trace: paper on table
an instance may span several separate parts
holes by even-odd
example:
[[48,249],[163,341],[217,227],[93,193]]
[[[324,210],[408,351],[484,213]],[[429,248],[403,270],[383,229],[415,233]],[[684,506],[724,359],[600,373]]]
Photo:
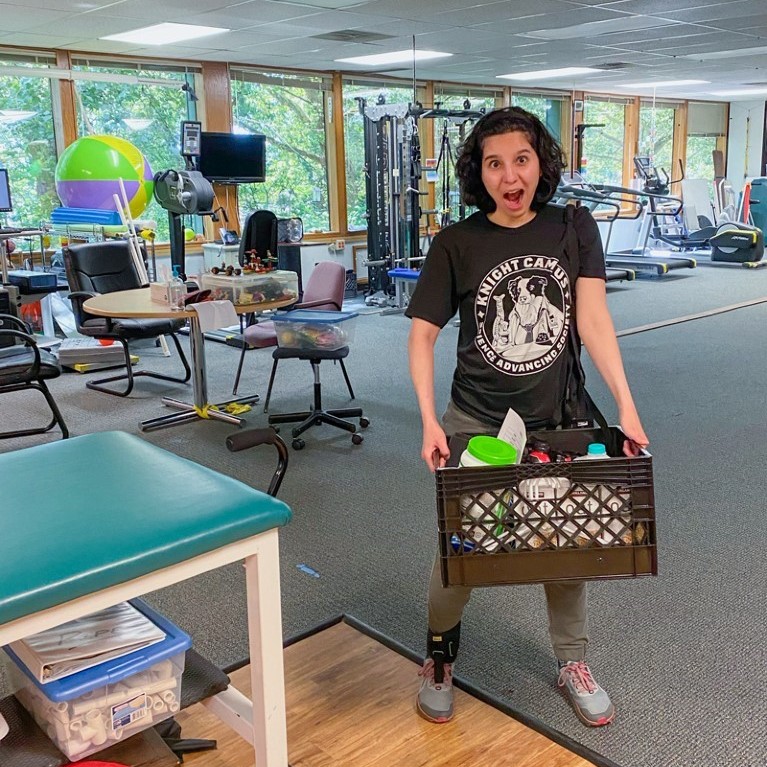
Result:
[[165,633],[128,602],[123,602],[114,606],[69,622],[10,644],[11,649],[41,683],[47,683],[97,665],[109,659],[118,658],[161,641],[166,637]]
[[527,441],[527,436],[525,423],[522,418],[510,407],[498,434],[498,438],[514,446],[516,450],[516,463],[521,463],[524,449]]
[[194,304],[189,307],[196,311],[199,319],[200,328],[203,332],[231,326],[238,323],[238,318],[232,302],[228,300],[216,300],[214,301],[206,301]]

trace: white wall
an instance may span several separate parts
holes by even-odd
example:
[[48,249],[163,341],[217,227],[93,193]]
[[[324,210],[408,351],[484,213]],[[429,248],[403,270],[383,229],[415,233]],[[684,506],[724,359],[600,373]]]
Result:
[[730,103],[729,134],[727,157],[727,177],[733,186],[736,193],[742,191],[745,179],[760,176],[764,135],[764,123],[765,101],[744,101]]

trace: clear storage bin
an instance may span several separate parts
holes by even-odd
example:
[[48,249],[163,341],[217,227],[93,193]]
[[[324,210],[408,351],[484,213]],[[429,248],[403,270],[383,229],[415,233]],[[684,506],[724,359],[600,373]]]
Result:
[[240,305],[298,299],[298,276],[296,272],[284,270],[274,270],[269,272],[243,274],[239,276],[228,276],[224,274],[217,274],[205,273],[200,276],[200,283],[201,289],[210,289],[212,300],[228,300],[235,304]]
[[71,760],[81,759],[172,716],[179,710],[181,698],[181,680],[185,663],[185,652],[191,645],[190,637],[139,599],[130,603],[166,633],[166,638],[157,644],[46,684],[39,683],[10,649],[6,647],[4,661],[16,697],[61,751]]
[[284,348],[332,351],[350,345],[354,337],[357,313],[352,312],[297,309],[293,311],[277,313],[273,318],[279,346]]

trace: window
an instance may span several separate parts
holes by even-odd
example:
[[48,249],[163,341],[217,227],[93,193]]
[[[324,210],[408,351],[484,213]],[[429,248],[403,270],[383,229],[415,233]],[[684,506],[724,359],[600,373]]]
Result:
[[689,102],[688,108],[686,158],[685,163],[685,173],[688,178],[704,179],[712,182],[712,191],[715,174],[713,158],[713,151],[718,150],[724,152],[726,140],[727,105],[720,103],[711,103]]
[[639,149],[639,154],[650,157],[652,163],[655,167],[664,169],[670,176],[676,178],[679,174],[673,172],[673,145],[676,105],[656,102],[642,102],[640,106]]
[[566,134],[563,129],[563,121],[568,111],[567,106],[569,99],[565,96],[529,93],[512,91],[512,106],[518,106],[537,116],[544,124],[549,131],[558,141],[562,142],[562,136]]
[[[95,61],[74,59],[72,71],[92,74],[97,79],[75,79],[75,87],[78,129],[78,136],[106,134],[119,137],[132,143],[142,152],[154,173],[166,170],[183,168],[184,164],[180,154],[180,124],[182,120],[194,119],[195,109],[188,90],[183,90],[182,86],[187,83],[193,85],[194,71],[183,67]],[[158,241],[169,240],[168,213],[153,198],[141,216],[141,220],[152,219],[156,221]]]
[[241,221],[250,210],[271,209],[279,218],[302,217],[305,232],[322,232],[331,230],[329,167],[327,145],[328,106],[331,98],[330,79],[319,76],[236,70],[232,72],[233,119],[235,132],[259,133],[266,135],[266,183],[240,185],[238,195]]
[[[0,66],[14,70],[12,74],[0,74],[0,166],[8,168],[14,212],[10,216],[14,223],[35,226],[50,216],[51,210],[59,205],[54,178],[57,157],[56,152],[50,78],[44,76],[44,67],[53,64],[53,60],[47,61],[42,57],[29,57],[15,56],[0,52]],[[31,76],[27,77],[19,73],[27,69]]]
[[592,126],[584,129],[582,145],[581,173],[591,182],[621,185],[623,181],[625,102],[621,100],[606,100],[590,97],[585,100],[583,120],[584,124]]
[[[364,120],[358,99],[364,99],[368,105],[374,105],[380,100],[387,104],[409,104],[413,102],[413,87],[394,82],[376,81],[355,78],[343,80],[343,101],[347,212],[347,227],[349,231],[358,231],[367,229],[367,211],[365,183]],[[422,94],[418,93],[419,100],[423,98]]]

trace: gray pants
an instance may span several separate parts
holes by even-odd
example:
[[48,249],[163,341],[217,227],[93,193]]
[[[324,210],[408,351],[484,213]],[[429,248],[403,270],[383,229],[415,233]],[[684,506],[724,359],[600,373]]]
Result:
[[[584,659],[588,640],[586,582],[558,582],[544,585],[548,611],[550,639],[556,656],[561,661],[579,661]],[[431,575],[428,597],[428,616],[429,628],[436,633],[444,632],[455,626],[461,619],[463,609],[470,599],[472,588],[460,586],[442,587],[438,554]],[[451,400],[442,418],[443,427],[448,437],[460,432],[472,434],[497,434],[497,428],[483,423],[456,407]]]

